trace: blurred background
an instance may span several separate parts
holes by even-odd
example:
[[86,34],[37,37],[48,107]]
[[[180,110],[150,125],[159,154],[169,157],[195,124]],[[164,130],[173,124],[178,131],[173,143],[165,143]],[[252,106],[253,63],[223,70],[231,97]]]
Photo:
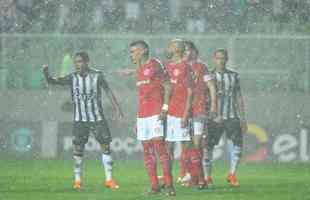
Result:
[[[229,52],[229,61],[228,66],[241,73],[241,82],[246,102],[249,131],[245,136],[245,162],[309,162],[310,70],[310,0],[305,0],[129,0],[0,0],[0,7],[0,142],[0,156],[11,156],[21,158],[55,158],[71,156],[71,137],[72,121],[69,88],[49,86],[45,83],[41,71],[42,64],[49,63],[52,74],[59,76],[72,72],[72,55],[79,50],[87,51],[90,55],[92,66],[103,70],[125,113],[125,119],[118,121],[114,120],[111,105],[104,100],[106,115],[109,120],[114,138],[111,146],[117,159],[132,159],[141,158],[141,146],[135,139],[134,126],[135,122],[136,96],[134,78],[117,76],[114,71],[127,67],[132,67],[128,55],[128,44],[132,41],[138,39],[146,40],[151,46],[152,55],[165,60],[164,51],[169,40],[176,37],[193,40],[199,48],[202,60],[208,64],[209,68],[213,69],[212,54],[215,49],[220,47],[227,48]],[[215,151],[215,159],[225,158],[225,137]],[[91,156],[100,149],[92,137],[86,147]]]

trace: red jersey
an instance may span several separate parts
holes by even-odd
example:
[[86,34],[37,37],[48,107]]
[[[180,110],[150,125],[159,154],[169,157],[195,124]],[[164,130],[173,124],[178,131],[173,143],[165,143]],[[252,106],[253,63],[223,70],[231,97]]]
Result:
[[146,63],[142,66],[136,71],[137,80],[136,84],[138,89],[138,118],[148,117],[160,114],[162,107],[163,102],[164,88],[162,84],[165,78],[165,74],[161,63],[157,60],[152,58]]
[[196,62],[191,65],[193,84],[193,94],[192,111],[193,117],[201,115],[206,114],[207,108],[207,104],[208,98],[206,84],[207,81],[212,80],[212,77],[209,72],[206,65],[200,62]]
[[177,63],[170,62],[166,64],[166,69],[170,79],[172,89],[169,104],[168,114],[172,116],[179,117],[183,117],[183,116],[185,112],[187,97],[188,93],[186,89],[191,88],[191,81],[190,66],[185,62],[183,62]]

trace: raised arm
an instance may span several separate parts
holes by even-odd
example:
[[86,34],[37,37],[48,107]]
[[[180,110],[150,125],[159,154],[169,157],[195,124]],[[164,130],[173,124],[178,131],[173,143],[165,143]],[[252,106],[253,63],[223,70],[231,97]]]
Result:
[[119,118],[122,118],[123,117],[123,113],[115,96],[105,79],[102,73],[99,78],[99,82],[100,88],[101,86],[107,95],[112,105],[114,110],[117,114]]
[[70,84],[70,80],[71,80],[69,75],[62,77],[56,77],[58,78],[52,77],[49,73],[49,69],[48,65],[44,64],[42,68],[43,68],[43,73],[46,80],[49,84],[66,85]]
[[128,68],[124,68],[126,69],[123,69],[115,71],[115,73],[119,74],[117,75],[126,76],[130,76],[135,75],[136,71],[136,69]]

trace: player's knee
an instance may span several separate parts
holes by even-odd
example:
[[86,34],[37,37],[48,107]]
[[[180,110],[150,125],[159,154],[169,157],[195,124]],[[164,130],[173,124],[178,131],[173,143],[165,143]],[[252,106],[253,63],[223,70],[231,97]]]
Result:
[[103,154],[110,154],[111,153],[110,148],[110,144],[108,143],[102,143],[101,145],[101,149]]
[[88,136],[77,136],[79,137],[74,137],[72,141],[73,145],[83,145],[84,146],[88,141]]
[[84,144],[74,144],[73,147],[73,155],[75,156],[82,157],[84,152]]
[[109,145],[112,140],[110,134],[103,135],[101,134],[96,134],[95,137],[99,144],[101,144],[101,146],[104,145]]

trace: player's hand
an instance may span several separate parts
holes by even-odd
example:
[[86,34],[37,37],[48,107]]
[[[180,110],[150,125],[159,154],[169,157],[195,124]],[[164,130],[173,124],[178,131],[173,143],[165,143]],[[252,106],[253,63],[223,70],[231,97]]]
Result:
[[245,120],[241,120],[240,123],[242,133],[246,133],[248,130],[247,121]]
[[222,123],[223,121],[222,117],[220,116],[218,116],[212,120],[216,123]]
[[48,65],[47,64],[43,64],[42,67],[43,72],[46,73],[48,72]]
[[188,125],[188,117],[183,117],[181,120],[181,128],[186,128]]
[[136,136],[137,134],[137,123],[136,121],[134,128],[133,126],[133,131]]
[[166,119],[167,115],[167,111],[163,110],[162,110],[159,116],[159,119],[157,120],[164,121]]
[[118,119],[123,119],[124,117],[124,115],[121,109],[117,109],[117,115]]

